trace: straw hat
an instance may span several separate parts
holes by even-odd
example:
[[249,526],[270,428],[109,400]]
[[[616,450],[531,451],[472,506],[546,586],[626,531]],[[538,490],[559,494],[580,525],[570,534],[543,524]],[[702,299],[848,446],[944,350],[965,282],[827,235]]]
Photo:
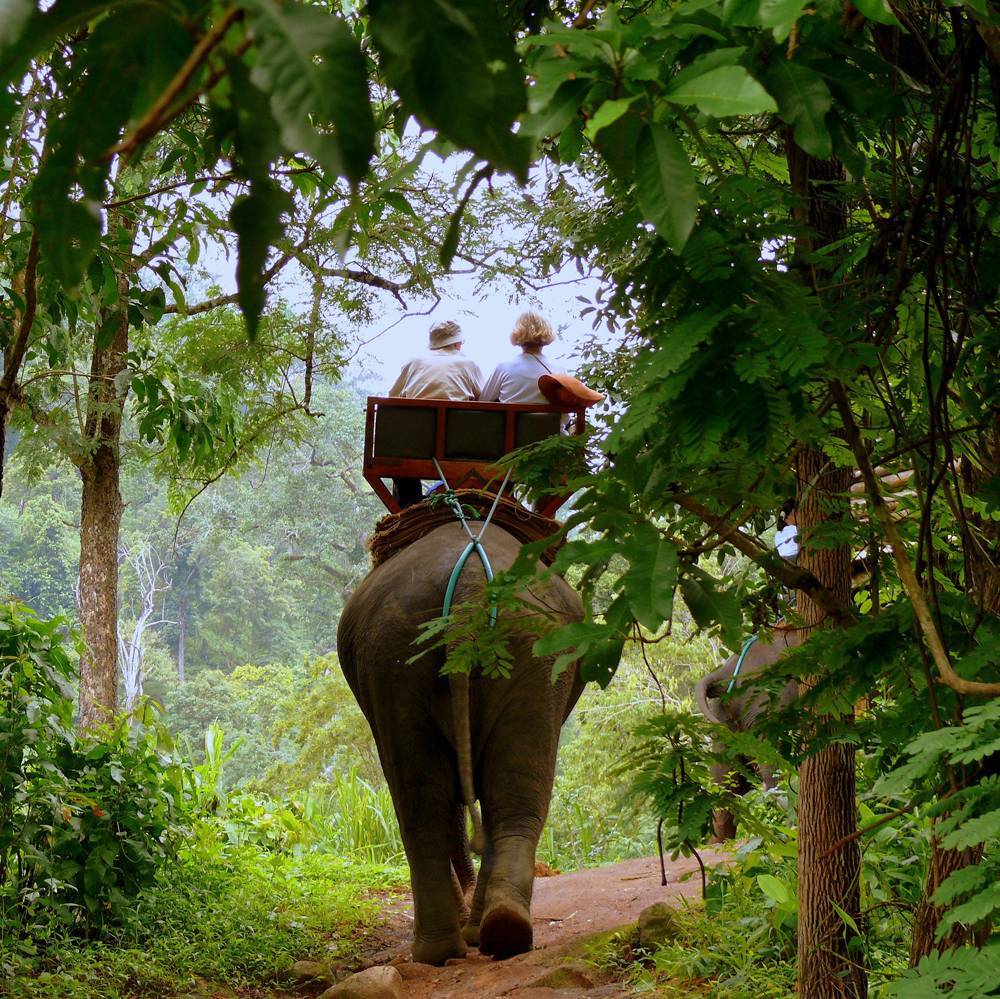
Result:
[[572,408],[587,407],[604,400],[603,395],[589,388],[578,379],[568,374],[557,373],[543,375],[538,378],[538,388],[550,403]]
[[435,350],[464,342],[460,326],[454,321],[449,320],[436,323],[429,330],[429,349]]

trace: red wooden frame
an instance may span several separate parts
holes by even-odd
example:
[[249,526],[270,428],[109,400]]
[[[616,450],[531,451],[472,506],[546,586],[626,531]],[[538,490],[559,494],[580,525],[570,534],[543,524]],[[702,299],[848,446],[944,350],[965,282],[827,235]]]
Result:
[[[505,413],[505,449],[507,453],[514,450],[517,414],[526,413],[567,413],[565,407],[546,405],[385,397],[369,397],[367,403],[363,468],[364,477],[390,512],[399,513],[401,508],[383,479],[397,477],[435,480],[439,478],[433,459],[436,458],[450,486],[454,488],[479,488],[495,491],[505,474],[490,461],[454,460],[445,457],[445,437],[447,412],[461,409]],[[423,458],[376,457],[374,453],[375,431],[378,409],[382,405],[435,411],[435,439],[434,454]],[[569,498],[569,494],[547,497],[536,511],[550,518]],[[573,432],[579,434],[585,430],[585,406],[567,412],[575,417]]]

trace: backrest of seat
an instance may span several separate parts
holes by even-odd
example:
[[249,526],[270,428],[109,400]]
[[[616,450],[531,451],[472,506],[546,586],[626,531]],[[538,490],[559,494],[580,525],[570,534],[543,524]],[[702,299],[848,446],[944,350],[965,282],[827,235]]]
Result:
[[498,411],[478,411],[473,409],[449,410],[446,420],[444,458],[449,460],[494,461],[505,454],[505,436],[506,414]]
[[373,456],[377,458],[404,458],[429,459],[435,450],[436,409],[428,408],[383,405],[378,407],[374,431]]
[[514,447],[517,448],[538,442],[551,436],[559,434],[560,428],[561,414],[555,413],[536,413],[524,412],[516,414],[515,423]]

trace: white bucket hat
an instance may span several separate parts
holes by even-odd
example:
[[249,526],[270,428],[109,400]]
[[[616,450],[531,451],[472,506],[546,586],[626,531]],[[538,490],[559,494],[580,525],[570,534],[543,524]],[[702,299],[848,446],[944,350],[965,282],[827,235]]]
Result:
[[429,330],[429,349],[435,350],[464,342],[460,326],[451,320],[435,323]]

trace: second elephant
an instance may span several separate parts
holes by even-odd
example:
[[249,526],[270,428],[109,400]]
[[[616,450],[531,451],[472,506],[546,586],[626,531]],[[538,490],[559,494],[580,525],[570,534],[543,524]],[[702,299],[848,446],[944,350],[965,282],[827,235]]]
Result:
[[[777,627],[767,635],[757,638],[747,649],[737,677],[733,694],[724,697],[733,679],[740,656],[734,655],[725,661],[720,667],[701,679],[696,686],[696,699],[702,714],[711,721],[737,731],[749,731],[769,704],[769,699],[760,691],[745,691],[741,689],[746,681],[758,675],[778,660],[788,649],[799,643],[799,633],[796,629]],[[741,795],[750,789],[745,778],[720,759],[712,768],[712,778],[718,784],[731,787]],[[720,841],[736,837],[735,820],[730,812],[719,810],[713,817],[714,837]],[[784,707],[798,696],[798,683],[790,682],[783,689],[779,702]],[[768,767],[756,766],[765,789],[775,786],[774,773]]]

